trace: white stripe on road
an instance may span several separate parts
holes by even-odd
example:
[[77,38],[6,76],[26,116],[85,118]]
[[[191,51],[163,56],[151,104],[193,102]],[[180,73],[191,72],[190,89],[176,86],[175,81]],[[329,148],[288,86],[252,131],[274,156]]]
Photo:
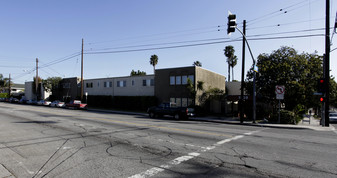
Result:
[[[193,152],[192,153],[188,153],[188,155],[182,156],[175,159],[171,161],[166,164],[158,166],[159,167],[154,167],[139,174],[134,175],[129,178],[140,178],[151,177],[159,173],[165,171],[163,170],[168,169],[176,165],[178,165],[184,162],[199,156],[200,154],[201,153]],[[258,131],[254,131],[246,133],[242,134],[244,135],[239,135],[220,141],[215,144],[211,146],[209,146],[201,150],[201,152],[205,152],[216,148],[216,147],[221,145],[225,143],[231,142],[231,141],[240,139],[247,135],[251,135],[260,131],[262,131],[260,130]]]

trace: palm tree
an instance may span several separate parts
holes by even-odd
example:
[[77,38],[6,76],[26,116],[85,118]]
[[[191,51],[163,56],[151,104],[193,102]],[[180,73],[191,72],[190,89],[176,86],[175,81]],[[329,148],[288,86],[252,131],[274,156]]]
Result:
[[158,61],[158,56],[154,54],[154,55],[151,56],[150,60],[150,64],[153,66],[154,70],[154,75],[155,73],[155,66],[157,65]]
[[230,63],[230,67],[232,67],[232,82],[234,79],[234,73],[233,68],[237,65],[237,61],[238,59],[236,55],[234,55],[233,59],[232,57]]
[[192,64],[195,66],[202,67],[202,63],[200,61],[196,61]]
[[234,53],[235,51],[233,46],[229,45],[230,46],[226,46],[224,50],[224,54],[227,58],[226,62],[228,63],[228,83],[230,80],[230,69],[232,62],[233,58],[235,57]]

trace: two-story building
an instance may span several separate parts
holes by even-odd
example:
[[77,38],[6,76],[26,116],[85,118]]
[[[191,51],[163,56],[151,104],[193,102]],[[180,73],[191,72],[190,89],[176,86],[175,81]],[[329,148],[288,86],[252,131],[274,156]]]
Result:
[[90,95],[95,95],[118,96],[154,96],[154,75],[145,75],[143,76],[130,76],[120,77],[106,78],[92,79],[88,79],[84,80],[84,93]]
[[[216,88],[225,91],[226,77],[224,76],[196,66],[192,66],[190,67],[173,68],[165,69],[157,69],[155,73],[155,96],[158,98],[159,102],[173,102],[180,106],[188,106],[194,102],[190,92],[187,87],[188,79],[192,82],[195,88],[194,90],[197,91],[196,98],[198,98],[203,92],[197,90],[197,85],[198,81],[203,82],[203,89]],[[198,99],[194,103],[199,104]],[[217,111],[221,110],[221,106],[217,110]]]

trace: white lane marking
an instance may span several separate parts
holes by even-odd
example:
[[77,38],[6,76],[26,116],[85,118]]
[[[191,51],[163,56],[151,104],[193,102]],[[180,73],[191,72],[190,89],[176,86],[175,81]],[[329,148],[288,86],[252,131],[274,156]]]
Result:
[[[128,177],[131,178],[140,178],[151,177],[159,173],[165,171],[163,170],[168,169],[176,165],[178,165],[184,162],[199,156],[200,154],[201,153],[193,152],[192,153],[188,153],[188,155],[182,156],[170,161],[166,164],[158,166],[159,167],[154,167],[141,173],[133,175],[134,176]],[[259,131],[254,131],[245,133],[242,135],[238,135],[231,138],[226,139],[218,142],[211,146],[206,147],[201,150],[201,152],[205,152],[216,148],[216,147],[221,145],[225,143],[227,143],[231,141],[240,139],[247,135],[251,135],[261,131],[262,130],[257,130]]]
[[179,165],[181,163],[189,160],[200,155],[200,153],[189,153],[188,155],[179,157],[169,162],[168,164],[159,166],[160,167],[154,167],[146,171],[139,174],[134,175],[129,178],[141,178],[150,177],[155,175],[159,173],[165,171],[163,170],[168,169],[176,165]]

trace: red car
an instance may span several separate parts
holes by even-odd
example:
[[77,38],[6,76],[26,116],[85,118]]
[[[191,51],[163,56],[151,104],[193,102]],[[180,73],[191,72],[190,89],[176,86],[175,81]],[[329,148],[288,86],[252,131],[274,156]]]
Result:
[[82,109],[87,109],[87,104],[82,104],[80,100],[72,100],[74,101],[70,101],[68,104],[67,102],[65,107],[67,108]]

